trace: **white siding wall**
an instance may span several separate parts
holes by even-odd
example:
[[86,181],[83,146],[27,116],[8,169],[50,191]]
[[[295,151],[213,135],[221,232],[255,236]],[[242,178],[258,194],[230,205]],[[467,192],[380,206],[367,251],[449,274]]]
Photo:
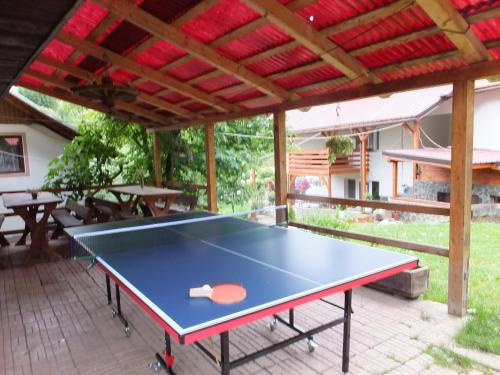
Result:
[[476,148],[500,150],[500,89],[477,93],[475,98],[474,133],[474,147]]
[[[48,164],[52,159],[60,154],[67,140],[43,126],[37,125],[22,125],[0,124],[0,134],[7,133],[24,133],[28,157],[28,163],[29,173],[25,176],[0,176],[0,191],[24,190],[31,188],[38,188],[43,184],[48,168]],[[24,224],[20,218],[12,217],[8,217],[5,221],[1,229],[6,230],[22,228]],[[5,212],[6,210],[1,199],[0,212]]]

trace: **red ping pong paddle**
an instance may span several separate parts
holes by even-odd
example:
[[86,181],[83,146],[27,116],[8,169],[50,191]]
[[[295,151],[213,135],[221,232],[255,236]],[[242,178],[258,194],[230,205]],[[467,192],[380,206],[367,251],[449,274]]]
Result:
[[235,283],[222,283],[211,286],[209,285],[204,285],[203,287],[195,288],[190,288],[189,294],[190,298],[207,298],[211,299],[214,303],[223,304],[232,304],[240,302],[246,298],[246,289],[242,285]]

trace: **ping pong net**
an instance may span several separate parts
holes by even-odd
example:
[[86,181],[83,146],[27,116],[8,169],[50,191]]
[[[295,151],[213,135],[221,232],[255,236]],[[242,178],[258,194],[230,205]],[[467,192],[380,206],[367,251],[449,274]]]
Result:
[[167,216],[115,222],[78,227],[76,231],[70,232],[70,259],[77,261],[81,260],[95,263],[97,257],[107,256],[118,253],[137,251],[158,247],[172,246],[190,241],[199,241],[210,242],[210,239],[252,231],[264,231],[270,227],[281,226],[286,226],[288,221],[287,206],[283,205],[227,214],[215,214],[204,211],[193,211],[188,213],[167,215]]

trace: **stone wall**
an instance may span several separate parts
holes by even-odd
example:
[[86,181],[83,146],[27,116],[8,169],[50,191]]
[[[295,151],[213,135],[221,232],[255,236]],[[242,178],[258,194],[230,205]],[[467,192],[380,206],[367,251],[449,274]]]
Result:
[[[415,197],[420,199],[437,201],[439,192],[448,193],[450,192],[450,188],[448,183],[437,182],[431,181],[423,181],[419,180],[416,182]],[[479,198],[479,204],[491,204],[491,196],[500,197],[500,185],[491,185],[473,184],[472,194]]]

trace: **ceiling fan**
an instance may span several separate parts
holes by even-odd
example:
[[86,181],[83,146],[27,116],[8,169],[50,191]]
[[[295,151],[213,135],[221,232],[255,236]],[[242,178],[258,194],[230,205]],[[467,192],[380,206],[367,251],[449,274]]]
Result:
[[131,101],[135,100],[138,94],[136,90],[129,86],[115,85],[113,81],[110,77],[105,77],[99,82],[94,82],[88,85],[76,87],[72,88],[72,92],[80,97],[92,100],[97,100],[107,107],[111,109],[115,106],[115,100]]

